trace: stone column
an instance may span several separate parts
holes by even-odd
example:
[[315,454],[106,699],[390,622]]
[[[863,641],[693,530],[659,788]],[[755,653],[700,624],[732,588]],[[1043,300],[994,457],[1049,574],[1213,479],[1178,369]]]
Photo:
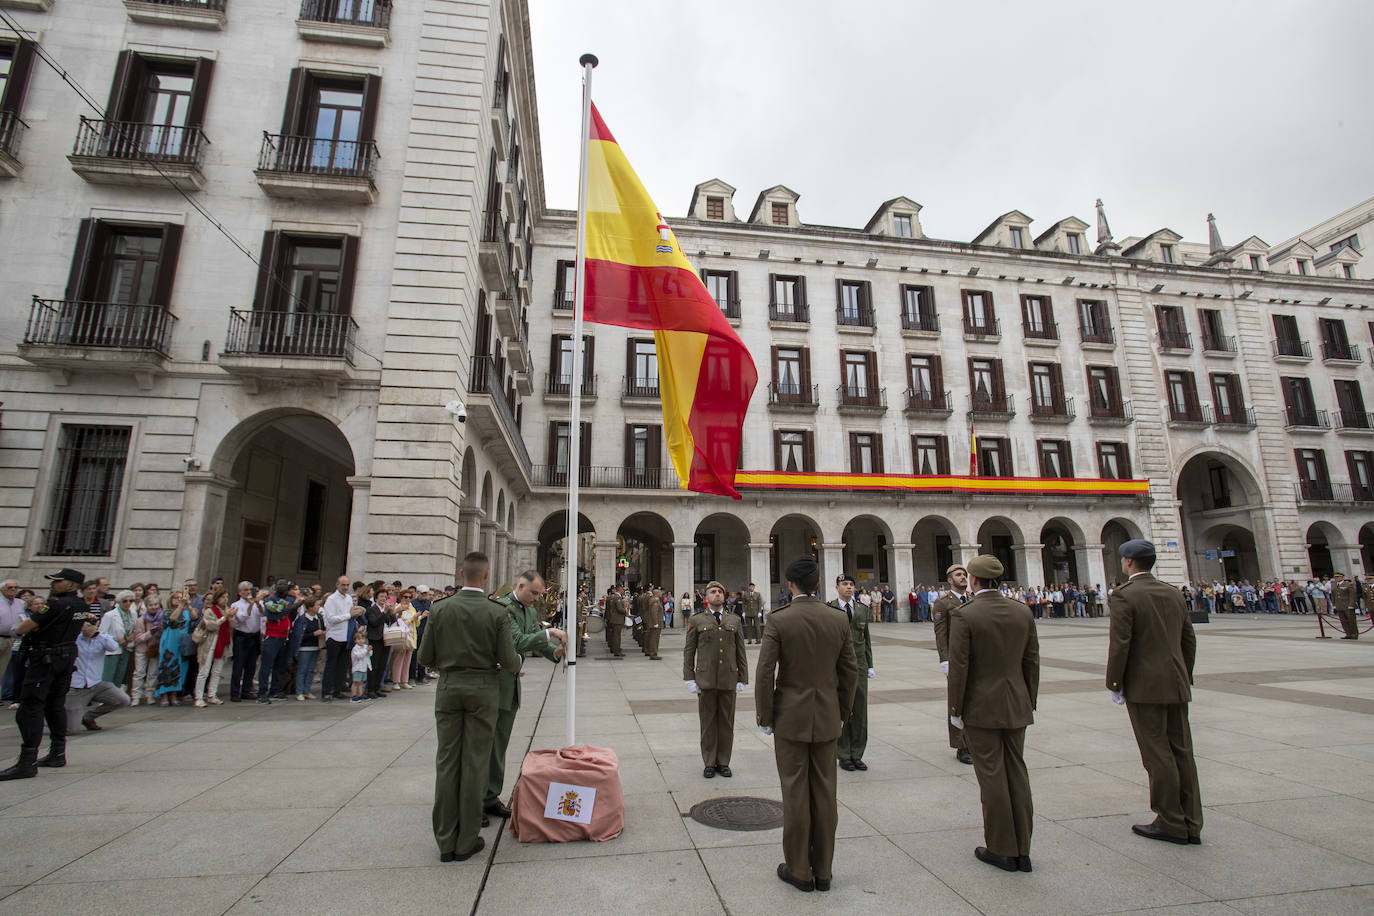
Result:
[[217,569],[221,552],[227,500],[230,490],[238,484],[233,480],[210,472],[192,471],[184,474],[184,494],[175,559],[174,581],[178,582],[188,577],[194,577],[206,587],[211,576],[223,573]]
[[479,542],[479,526],[483,516],[482,511],[475,507],[464,507],[460,510],[459,533],[459,541],[457,553],[458,566],[461,566],[461,560],[466,553],[481,549]]
[[817,591],[822,600],[827,600],[832,597],[835,577],[845,572],[843,562],[844,542],[831,544],[827,543],[821,545],[820,577]]
[[[952,545],[952,555],[955,561],[965,566],[975,557],[979,555],[979,545],[976,543],[962,543],[958,545]],[[945,570],[938,570],[939,578],[940,583],[945,581]]]
[[534,568],[536,559],[537,542],[512,539],[513,552],[513,573],[518,573],[525,570]]
[[1102,544],[1087,544],[1074,547],[1080,585],[1100,585],[1105,588],[1109,585],[1106,574],[1105,561]]
[[914,563],[913,553],[914,545],[909,543],[887,545],[890,580],[888,584],[899,598],[899,603],[915,584]]
[[683,591],[693,591],[693,564],[695,544],[691,542],[681,543],[676,542],[672,544],[674,563],[673,571],[672,594],[679,597]]
[[1013,544],[1013,551],[1017,567],[1016,581],[1020,584],[1028,587],[1045,585],[1042,561],[1042,544],[1026,544]]
[[617,541],[613,540],[604,541],[599,539],[595,544],[596,553],[594,577],[595,597],[604,596],[609,588],[615,584],[616,579]]
[[771,544],[769,542],[759,543],[750,542],[748,546],[750,557],[750,572],[751,580],[755,585],[757,590],[763,597],[763,605],[765,609],[770,609],[776,600],[775,584],[771,582],[770,559]]
[[480,550],[487,555],[494,573],[497,568],[496,543],[497,526],[495,522],[483,520],[479,527],[480,532],[479,536]]
[[513,584],[513,577],[511,573],[508,552],[509,536],[503,531],[497,530],[494,537],[495,545],[492,566],[493,572],[490,580],[497,586],[509,583]]
[[368,556],[368,526],[371,478],[367,476],[351,476],[346,479],[352,491],[352,499],[349,534],[346,555],[346,573],[356,579],[370,577],[375,571],[367,568]]

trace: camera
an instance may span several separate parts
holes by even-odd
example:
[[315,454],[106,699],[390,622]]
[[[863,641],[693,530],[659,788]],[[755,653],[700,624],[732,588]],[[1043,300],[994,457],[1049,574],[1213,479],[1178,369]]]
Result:
[[462,401],[454,399],[450,401],[445,405],[445,409],[457,419],[461,423],[465,423],[467,419],[467,410]]

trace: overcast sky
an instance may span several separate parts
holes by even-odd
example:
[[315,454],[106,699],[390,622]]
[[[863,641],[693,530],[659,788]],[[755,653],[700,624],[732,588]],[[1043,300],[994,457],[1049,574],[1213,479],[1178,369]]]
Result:
[[1168,226],[1193,242],[1206,242],[1206,213],[1215,212],[1224,241],[1232,245],[1255,233],[1272,245],[1373,195],[1374,90],[1374,2],[1249,0],[1014,2],[703,0],[668,3],[621,0],[530,0],[547,204],[555,209],[576,207],[582,51],[599,55],[592,91],[600,112],[666,217],[684,216],[694,184],[717,176],[738,188],[733,203],[743,219],[761,190],[782,183],[798,192],[802,221],[861,228],[883,200],[905,194],[924,206],[920,218],[927,236],[969,241],[996,217],[1015,208],[1032,217],[1035,235],[1070,214],[1094,224],[1094,200],[1102,196],[1117,240]]

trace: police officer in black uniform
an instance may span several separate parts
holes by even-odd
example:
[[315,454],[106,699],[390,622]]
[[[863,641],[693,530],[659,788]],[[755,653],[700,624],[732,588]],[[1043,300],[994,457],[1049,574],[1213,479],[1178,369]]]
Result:
[[[83,572],[64,568],[47,577],[53,584],[46,605],[16,627],[15,634],[25,636],[22,646],[26,664],[16,721],[23,742],[17,764],[0,772],[0,781],[36,777],[38,766],[64,766],[67,728],[65,702],[76,657],[76,639],[89,616],[89,609],[78,596],[84,581]],[[38,760],[45,719],[50,735],[50,752],[42,761]]]

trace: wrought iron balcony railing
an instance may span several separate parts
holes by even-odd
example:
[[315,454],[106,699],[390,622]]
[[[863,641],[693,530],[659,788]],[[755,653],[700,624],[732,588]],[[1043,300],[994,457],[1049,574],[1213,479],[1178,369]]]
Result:
[[952,412],[952,397],[950,393],[921,389],[914,389],[908,388],[905,393],[906,399],[905,410],[915,412],[926,412],[947,414]]
[[[572,376],[568,374],[557,375],[550,373],[546,375],[545,394],[567,397],[570,397]],[[596,397],[596,375],[584,375],[579,388],[579,396],[584,397]]]
[[1072,420],[1076,415],[1073,399],[1067,397],[1063,398],[1043,400],[1032,396],[1030,400],[1030,414],[1032,418],[1066,420]]
[[1362,356],[1359,348],[1347,343],[1328,341],[1322,343],[1322,360],[1361,362]]
[[906,330],[930,332],[938,332],[940,328],[938,315],[934,313],[908,312],[903,312],[901,316],[902,329]]
[[1243,406],[1238,406],[1226,411],[1215,410],[1215,425],[1219,427],[1230,427],[1252,429],[1258,426],[1254,408]]
[[[335,24],[360,26],[384,29],[389,28],[392,6],[390,0],[303,0],[299,18],[305,21],[322,22]],[[222,6],[223,0],[219,0]]]
[[969,413],[975,416],[980,416],[1000,418],[1008,418],[1015,415],[1014,396],[998,396],[982,395],[976,393],[970,396],[970,406]]
[[0,111],[0,153],[6,153],[11,157],[17,157],[24,132],[28,126],[18,115],[10,111]]
[[[579,486],[591,488],[674,490],[680,487],[674,470],[670,467],[598,466],[579,466]],[[569,476],[567,465],[533,465],[531,478],[534,485],[561,487],[567,485]]]
[[875,327],[874,313],[871,308],[863,307],[856,309],[847,308],[839,305],[836,309],[836,324],[840,327],[854,327],[871,328]]
[[352,364],[358,325],[349,315],[334,313],[313,313],[231,309],[231,314],[225,352],[232,355],[257,355],[311,358],[343,359]]
[[813,384],[808,386],[795,383],[781,382],[769,383],[768,390],[769,404],[814,407],[818,405],[818,384]]
[[204,147],[210,143],[199,127],[171,126],[155,123],[90,119],[82,115],[73,152],[74,156],[85,157],[158,162],[200,167]]
[[1174,328],[1162,327],[1159,331],[1159,344],[1162,349],[1183,350],[1191,350],[1193,346],[1190,332]]
[[1307,409],[1288,407],[1285,411],[1285,428],[1300,428],[1329,429],[1331,425],[1328,412],[1324,410]]
[[1034,325],[1023,322],[1023,335],[1026,339],[1035,340],[1057,341],[1059,337],[1057,322],[1051,322]]
[[34,296],[24,338],[25,345],[105,348],[150,351],[166,355],[170,344],[171,332],[176,319],[164,306],[66,300],[47,300]]
[[1272,355],[1276,358],[1310,359],[1312,355],[1310,345],[1307,341],[1297,338],[1278,337],[1272,340],[1271,345]]
[[885,388],[876,387],[865,385],[859,386],[846,384],[838,386],[837,391],[839,407],[867,408],[878,409],[886,407]]
[[1169,422],[1174,425],[1185,426],[1210,426],[1213,422],[1213,416],[1210,406],[1202,405],[1181,405],[1169,404]]
[[656,399],[660,397],[659,377],[634,377],[626,376],[623,382],[622,397],[635,398]]
[[1133,404],[1130,400],[1111,403],[1090,399],[1090,406],[1089,419],[1095,419],[1128,422],[1133,421]]
[[374,180],[378,161],[380,157],[375,141],[340,140],[264,133],[258,169],[264,171],[343,178]]
[[1341,409],[1336,412],[1336,429],[1369,430],[1374,431],[1374,413],[1359,411],[1350,411]]
[[809,322],[809,311],[807,306],[803,304],[788,304],[770,303],[769,308],[769,320],[805,323]]
[[1213,335],[1205,332],[1202,336],[1202,349],[1207,352],[1219,352],[1234,353],[1238,351],[1235,336]]
[[1097,327],[1088,327],[1080,326],[1080,338],[1083,343],[1115,345],[1114,329],[1109,325]]
[[963,322],[963,331],[966,336],[979,338],[984,337],[997,337],[1001,335],[1000,319],[994,319],[980,323],[974,323],[966,316]]

